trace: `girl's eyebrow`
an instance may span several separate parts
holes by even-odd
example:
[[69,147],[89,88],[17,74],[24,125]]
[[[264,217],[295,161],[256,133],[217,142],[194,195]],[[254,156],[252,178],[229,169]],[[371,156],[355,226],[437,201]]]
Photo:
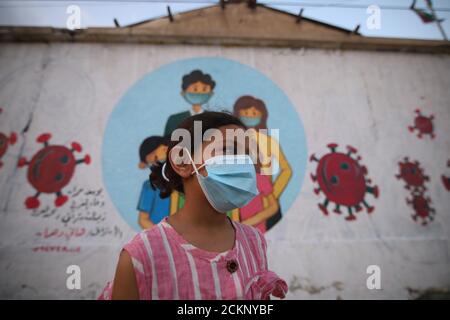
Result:
[[[223,145],[223,151],[225,154],[228,150],[229,151],[233,151],[233,154],[238,154],[236,153],[240,150],[239,147],[243,145],[237,142],[239,141],[235,140],[226,140],[224,144]],[[245,143],[244,146],[244,152],[245,154],[249,154],[249,147],[247,143]],[[232,147],[232,149],[230,150],[230,147]],[[231,144],[233,145],[230,145]]]

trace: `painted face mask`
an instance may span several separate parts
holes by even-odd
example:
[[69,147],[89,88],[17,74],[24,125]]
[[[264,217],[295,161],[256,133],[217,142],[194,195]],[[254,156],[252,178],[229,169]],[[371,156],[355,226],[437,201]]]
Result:
[[[197,168],[194,163],[190,153],[186,150],[195,170],[192,174],[196,174],[199,183],[208,201],[215,210],[224,213],[233,209],[242,207],[249,203],[258,193],[256,182],[256,174],[255,167],[249,155],[220,155],[206,160],[204,164]],[[207,172],[207,176],[202,176],[198,170],[204,166]]]
[[196,93],[184,92],[183,95],[184,98],[189,104],[194,105],[202,105],[208,102],[212,95],[212,93]]
[[253,117],[241,116],[240,119],[245,126],[250,127],[254,127],[260,124],[261,120],[261,117]]
[[158,165],[164,165],[166,161],[166,159],[161,159],[159,160],[158,160],[152,163],[147,163],[147,167],[150,169],[155,166]]

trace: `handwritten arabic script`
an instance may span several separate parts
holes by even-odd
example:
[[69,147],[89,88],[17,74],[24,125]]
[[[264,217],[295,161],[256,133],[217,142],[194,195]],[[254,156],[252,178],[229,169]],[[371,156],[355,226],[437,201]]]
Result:
[[103,188],[95,189],[89,189],[74,187],[66,192],[70,197],[69,205],[58,208],[47,206],[33,210],[31,216],[38,219],[44,219],[48,221],[50,225],[34,233],[40,245],[32,247],[33,252],[81,252],[80,242],[99,237],[104,238],[113,238],[122,239],[123,232],[118,225],[110,225],[107,218],[108,214],[105,205],[104,192]]

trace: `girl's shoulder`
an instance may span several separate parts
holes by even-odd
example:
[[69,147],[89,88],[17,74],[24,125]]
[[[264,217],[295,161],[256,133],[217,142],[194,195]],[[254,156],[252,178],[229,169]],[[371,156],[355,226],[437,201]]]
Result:
[[264,236],[259,229],[250,225],[245,224],[237,221],[233,221],[233,224],[239,228],[241,232],[247,236],[252,237],[263,237],[264,239]]
[[260,248],[265,252],[267,248],[267,243],[265,237],[260,230],[252,226],[240,223],[241,222],[233,221],[234,225],[238,227],[240,232],[239,233],[240,237],[241,237],[240,241],[248,242],[250,246],[254,249],[258,249],[259,250]]
[[142,230],[135,235],[127,244],[142,244],[144,238],[150,239],[153,238],[157,237],[157,236],[159,232],[158,227],[158,223],[156,226],[155,224],[152,228],[148,229]]
[[161,242],[163,241],[160,228],[164,228],[164,224],[160,222],[149,229],[143,230],[138,233],[129,241],[124,245],[124,249],[129,252],[131,256],[136,258],[140,257],[151,258],[158,254],[161,251],[157,249],[164,244]]

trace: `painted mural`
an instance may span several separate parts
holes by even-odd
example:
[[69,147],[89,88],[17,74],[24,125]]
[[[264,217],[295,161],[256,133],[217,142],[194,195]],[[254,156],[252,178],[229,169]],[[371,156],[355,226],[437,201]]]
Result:
[[[158,223],[166,216],[170,213],[170,198],[160,198],[159,191],[151,187],[149,179],[145,179],[142,185],[138,202],[137,208],[139,212],[138,222],[140,227],[143,229],[147,229]],[[168,145],[167,144],[167,138],[160,136],[150,136],[142,142],[139,148],[139,154],[140,160],[138,167],[142,170],[148,170],[150,167],[158,162],[165,162]]]
[[[24,80],[18,83],[7,77],[0,79],[1,106],[0,111],[0,169],[2,223],[2,292],[4,297],[40,297],[44,291],[49,298],[59,294],[71,298],[65,287],[65,281],[49,283],[32,266],[39,264],[64,278],[64,267],[70,264],[86,264],[87,289],[77,295],[96,297],[104,282],[98,275],[98,265],[105,265],[105,278],[112,278],[113,260],[121,245],[140,230],[149,228],[184,205],[184,195],[176,192],[163,200],[149,182],[150,169],[156,162],[165,162],[169,134],[184,119],[192,114],[211,111],[227,111],[240,118],[246,126],[257,130],[257,144],[266,151],[262,156],[276,163],[276,171],[262,166],[257,173],[258,196],[246,206],[226,213],[233,219],[253,226],[266,233],[271,245],[271,262],[290,277],[291,297],[314,297],[335,298],[334,291],[346,298],[358,295],[365,268],[372,263],[389,264],[396,273],[410,268],[396,285],[388,286],[380,297],[403,297],[404,284],[426,287],[448,278],[448,262],[441,241],[446,235],[450,186],[450,165],[448,146],[447,106],[421,92],[407,104],[391,92],[383,73],[364,79],[364,70],[340,83],[333,81],[342,76],[335,71],[325,77],[328,66],[325,61],[352,69],[356,60],[317,52],[300,56],[286,51],[273,59],[272,52],[258,57],[262,62],[251,61],[254,53],[238,58],[250,65],[218,57],[222,51],[211,51],[211,56],[172,61],[159,67],[152,62],[127,77],[105,80],[112,67],[107,63],[93,73],[90,64],[68,70],[66,56],[30,69],[31,61],[23,67],[4,68],[4,73]],[[13,277],[24,270],[30,274],[27,285],[41,286],[46,290],[26,291]],[[434,282],[427,278],[411,281],[410,273],[430,268],[437,274]],[[392,74],[399,85],[394,90],[409,90],[404,72]],[[437,91],[433,96],[445,95],[439,86],[422,86],[420,80],[412,79],[413,86]],[[383,58],[375,66],[387,73],[391,67]],[[367,101],[357,84],[367,80]],[[275,67],[287,60],[295,72],[287,72],[287,66]],[[354,99],[345,102],[342,93],[346,90]],[[337,267],[324,264],[331,257],[335,259]],[[279,146],[280,152],[274,154],[268,146]],[[270,135],[270,129],[280,129],[279,136]],[[412,70],[406,62],[400,70]],[[375,58],[367,55],[366,66]],[[330,88],[323,94],[322,82]],[[381,97],[375,88],[385,88]],[[309,79],[317,73],[318,81]],[[401,106],[394,110],[390,103]],[[268,135],[258,130],[268,129]],[[169,61],[165,55],[160,61]],[[421,110],[414,108],[423,103]]]
[[401,180],[405,183],[405,187],[410,193],[410,197],[406,198],[406,203],[415,211],[411,216],[413,220],[418,222],[425,226],[434,219],[436,212],[432,206],[432,202],[430,197],[426,195],[427,188],[426,185],[430,180],[429,176],[426,175],[418,160],[412,161],[407,157],[404,157],[404,161],[398,163],[399,167],[399,172],[396,176],[397,179]]
[[[0,80],[0,95],[3,99],[0,112],[0,160],[2,164],[0,170],[0,190],[2,217],[2,246],[9,246],[8,242],[14,235],[20,238],[19,250],[30,265],[42,265],[44,269],[61,268],[66,262],[79,261],[79,255],[88,252],[93,244],[109,243],[113,240],[120,241],[124,236],[123,226],[111,221],[111,209],[101,180],[93,181],[100,164],[91,139],[96,136],[88,131],[95,127],[90,125],[95,95],[95,89],[89,74],[79,68],[68,65],[66,60],[52,59],[45,63],[43,68],[34,69],[32,60],[3,71]],[[18,96],[8,94],[22,87]],[[48,265],[36,263],[44,259]],[[18,288],[11,291],[22,292]],[[52,75],[46,78],[47,73]]]
[[325,197],[324,202],[317,205],[325,216],[329,216],[328,206],[330,202],[336,204],[333,212],[339,215],[342,213],[341,206],[346,207],[348,212],[345,220],[352,221],[356,220],[356,213],[361,212],[365,208],[369,215],[375,210],[374,206],[369,205],[366,201],[366,195],[371,194],[374,198],[378,198],[379,194],[378,186],[370,184],[373,182],[368,177],[368,169],[360,163],[362,157],[357,154],[357,149],[351,146],[347,146],[347,153],[337,151],[338,144],[331,143],[327,145],[331,152],[318,159],[313,153],[309,159],[318,163],[315,173],[310,175],[312,181],[319,185],[313,190],[318,196],[321,192]]
[[38,151],[34,155],[29,162],[26,157],[21,157],[18,162],[18,168],[28,166],[27,175],[27,179],[30,184],[36,191],[35,195],[26,198],[25,203],[26,208],[33,209],[40,207],[40,202],[38,198],[41,193],[54,194],[56,195],[54,202],[55,207],[60,207],[66,203],[69,199],[67,195],[63,194],[62,189],[69,184],[73,175],[74,175],[76,166],[81,163],[90,164],[92,158],[87,154],[81,159],[76,159],[73,153],[82,151],[81,145],[77,142],[72,142],[70,148],[60,145],[50,145],[49,142],[52,137],[50,133],[44,133],[37,137],[36,141],[44,146]]
[[[276,161],[278,170],[273,175],[257,171],[258,196],[246,206],[227,213],[232,219],[255,226],[264,233],[270,230],[283,216],[299,192],[306,169],[306,141],[302,123],[289,100],[276,84],[256,70],[233,61],[219,58],[196,58],[171,63],[147,74],[126,92],[114,109],[110,117],[104,139],[103,154],[103,174],[106,186],[117,208],[126,222],[136,230],[151,228],[169,214],[173,214],[184,205],[184,195],[175,191],[166,199],[161,198],[158,191],[152,188],[148,178],[152,164],[166,161],[166,152],[171,132],[185,119],[191,115],[211,110],[231,112],[248,127],[257,130],[257,141],[262,150],[269,150],[262,156]],[[373,214],[375,207],[368,198],[378,199],[381,191],[369,176],[369,171],[355,147],[346,146],[345,151],[339,151],[337,143],[329,143],[330,152],[321,157],[311,154],[309,161],[317,163],[316,170],[309,175],[316,186],[313,191],[325,198],[317,205],[323,216],[329,216],[330,210],[337,215],[345,213],[345,221],[355,221],[363,208],[369,214]],[[403,179],[411,193],[406,203],[414,209],[413,219],[425,225],[433,220],[435,212],[431,205],[431,199],[425,195],[427,177],[421,175],[422,171],[417,162],[411,163],[406,157],[404,163],[399,163],[400,169],[397,179]],[[426,136],[435,139],[433,115],[426,116],[417,108],[413,125],[408,126],[409,131],[416,132],[419,138]],[[258,131],[258,129],[282,128],[279,141]],[[278,145],[280,151],[275,157],[266,145]],[[118,149],[126,149],[121,154],[114,153]],[[335,206],[330,209],[330,202]],[[444,186],[446,181],[443,175]]]
[[[127,91],[114,109],[110,117],[104,138],[103,153],[103,176],[108,191],[118,210],[130,226],[137,230],[148,228],[157,223],[166,216],[175,212],[184,205],[184,196],[174,191],[168,199],[160,199],[158,190],[152,189],[148,180],[150,166],[157,161],[165,161],[168,137],[181,121],[193,114],[211,111],[227,111],[240,118],[247,127],[257,130],[257,144],[267,152],[263,156],[271,160],[266,163],[276,163],[276,169],[268,174],[269,168],[262,167],[257,174],[257,184],[260,194],[244,207],[227,212],[232,219],[254,226],[264,232],[268,231],[279,222],[291,205],[300,190],[306,168],[306,140],[301,119],[288,98],[276,84],[255,69],[230,60],[218,58],[195,58],[172,63],[147,74]],[[279,138],[261,133],[258,129],[280,129]],[[272,152],[266,145],[279,147],[279,153]]]

